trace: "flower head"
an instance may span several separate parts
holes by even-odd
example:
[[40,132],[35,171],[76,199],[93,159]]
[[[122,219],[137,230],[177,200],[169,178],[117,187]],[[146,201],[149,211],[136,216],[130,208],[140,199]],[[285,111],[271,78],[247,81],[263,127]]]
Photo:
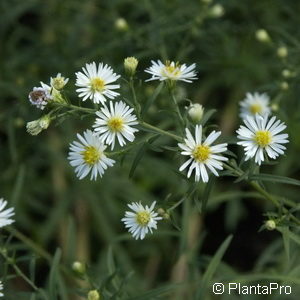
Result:
[[131,76],[135,74],[138,63],[138,60],[134,57],[129,57],[125,58],[124,62],[124,66],[125,70],[128,74],[129,75]]
[[14,215],[14,208],[9,208],[5,210],[3,209],[6,207],[7,203],[2,197],[0,200],[0,228],[11,224],[15,221],[14,220],[10,218]]
[[122,220],[124,222],[125,226],[135,239],[144,239],[145,235],[150,231],[152,234],[152,229],[157,229],[157,221],[163,219],[160,217],[153,210],[155,206],[156,202],[153,202],[149,208],[146,204],[145,208],[141,203],[134,202],[127,205],[133,212],[126,211],[125,216]]
[[189,156],[189,159],[180,167],[179,171],[183,170],[188,166],[190,166],[187,176],[189,178],[191,175],[193,170],[195,169],[195,181],[200,181],[200,177],[203,182],[208,182],[209,177],[208,176],[207,167],[215,176],[219,176],[217,170],[215,169],[222,170],[223,168],[221,161],[229,160],[225,157],[218,154],[227,151],[227,144],[225,143],[212,146],[211,144],[220,136],[221,132],[211,132],[206,139],[202,142],[202,125],[196,125],[195,132],[195,139],[192,135],[188,128],[186,128],[186,138],[184,139],[185,143],[179,143],[178,145],[183,151],[180,153],[183,155]]
[[[3,285],[1,280],[0,282],[0,291],[4,290],[3,289]],[[3,297],[4,295],[1,291],[0,293],[0,297]]]
[[53,99],[52,98],[51,93],[50,94],[51,89],[47,88],[47,85],[40,87],[34,87],[32,91],[29,94],[29,101],[30,101],[32,105],[34,105],[38,108],[42,110],[46,107],[49,101]]
[[264,154],[266,153],[270,158],[274,159],[281,154],[284,154],[286,147],[281,144],[288,143],[288,134],[278,134],[286,128],[286,125],[279,120],[276,121],[276,117],[274,116],[269,120],[267,113],[263,116],[256,114],[256,117],[247,116],[243,121],[246,126],[241,125],[237,131],[238,135],[238,139],[243,140],[237,143],[244,147],[246,157],[246,161],[247,160],[255,156],[255,161],[259,166],[263,160],[264,162]]
[[69,79],[69,78],[62,77],[61,74],[62,73],[58,73],[53,79],[51,76],[50,81],[51,87],[52,87],[57,90],[59,90],[63,89],[66,84],[68,83]]
[[178,81],[178,80],[187,82],[191,83],[192,81],[197,79],[196,75],[197,75],[195,70],[196,65],[195,63],[187,67],[185,64],[181,65],[172,61],[167,61],[164,65],[159,59],[157,62],[151,60],[152,64],[153,65],[144,71],[152,75],[152,77],[146,81],[157,80],[163,81],[165,80]]
[[83,101],[90,99],[95,103],[100,103],[104,104],[107,98],[113,99],[120,94],[112,90],[119,89],[120,85],[111,83],[113,83],[121,76],[114,73],[111,67],[102,63],[99,63],[98,68],[95,62],[88,64],[82,68],[83,72],[76,72],[76,84],[79,88],[76,90],[79,94]]
[[115,144],[115,140],[117,139],[121,147],[125,145],[127,140],[131,142],[135,139],[134,133],[139,131],[131,126],[138,124],[137,120],[135,115],[131,114],[133,112],[133,108],[131,108],[121,101],[114,104],[110,101],[110,110],[105,104],[100,111],[96,112],[97,117],[94,125],[93,125],[95,133],[98,135],[102,142],[111,145],[111,149],[113,149]]
[[101,178],[108,166],[113,166],[115,161],[107,157],[104,152],[106,146],[101,142],[99,138],[94,135],[91,130],[86,130],[83,135],[77,134],[79,141],[75,141],[70,144],[70,150],[68,158],[70,161],[71,166],[75,167],[75,171],[79,179],[82,179],[91,173],[91,180],[97,180],[98,173]]
[[260,94],[256,92],[252,94],[250,93],[246,93],[246,98],[242,101],[240,103],[241,108],[241,112],[240,114],[241,118],[245,118],[248,115],[255,116],[255,114],[265,115],[270,113],[269,101],[269,97],[266,93]]

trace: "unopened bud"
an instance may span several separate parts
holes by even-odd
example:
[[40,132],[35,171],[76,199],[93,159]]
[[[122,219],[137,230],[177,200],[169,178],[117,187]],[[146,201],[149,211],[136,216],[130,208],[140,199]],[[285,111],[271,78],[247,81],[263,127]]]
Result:
[[51,121],[51,118],[48,116],[50,115],[46,115],[35,121],[28,122],[26,126],[27,132],[32,135],[37,135],[42,131],[48,128]]
[[216,4],[212,6],[209,12],[209,15],[214,18],[218,18],[223,16],[225,12],[224,7],[220,4]]
[[256,31],[255,35],[257,40],[261,42],[269,42],[270,40],[270,39],[269,35],[267,31],[263,29],[260,29]]
[[285,68],[282,72],[282,76],[286,78],[288,78],[292,77],[292,74],[290,70],[286,69]]
[[188,108],[188,114],[191,119],[192,120],[196,123],[197,123],[202,119],[204,111],[204,109],[202,105],[198,103],[194,103],[196,104],[191,104]]
[[265,225],[267,229],[268,230],[272,231],[273,230],[276,228],[276,224],[274,220],[270,220],[266,221]]
[[288,56],[288,49],[286,47],[282,46],[283,47],[279,47],[277,50],[277,54],[279,56],[277,57],[284,58]]
[[72,266],[72,270],[77,273],[79,274],[83,274],[87,271],[86,270],[85,264],[82,263],[78,261],[74,261],[76,262],[73,262]]
[[289,84],[288,83],[284,81],[284,82],[281,83],[280,86],[282,90],[288,90],[289,88]]
[[124,62],[124,66],[125,70],[128,75],[133,76],[135,74],[138,63],[138,60],[134,57],[128,57],[126,58],[125,58]]
[[100,296],[97,290],[92,290],[88,292],[88,300],[100,300]]
[[69,80],[70,79],[61,76],[61,73],[59,73],[55,76],[57,77],[52,78],[51,76],[50,81],[50,83],[53,88],[57,90],[59,90],[63,89],[65,85],[66,85]]
[[162,208],[158,208],[157,213],[161,216],[163,216],[165,214],[165,210]]
[[118,31],[122,31],[123,32],[127,31],[129,27],[127,21],[123,18],[118,18],[115,22],[115,27]]
[[279,110],[279,107],[277,103],[273,103],[271,106],[271,110],[275,112]]

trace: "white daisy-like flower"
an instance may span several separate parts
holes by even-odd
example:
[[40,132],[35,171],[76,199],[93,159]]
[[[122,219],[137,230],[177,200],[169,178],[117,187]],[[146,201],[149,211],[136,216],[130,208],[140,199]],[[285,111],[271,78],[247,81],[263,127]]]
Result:
[[0,228],[11,224],[15,221],[14,220],[10,218],[14,215],[14,208],[9,208],[4,210],[7,204],[7,200],[6,202],[2,197],[0,200]]
[[56,89],[56,90],[60,90],[68,83],[69,79],[69,78],[62,77],[60,72],[55,76],[57,77],[52,78],[51,76],[50,81],[51,88],[52,87]]
[[97,180],[98,173],[101,178],[106,169],[114,165],[115,161],[107,157],[104,152],[106,146],[101,142],[99,138],[94,135],[91,130],[86,130],[83,135],[77,134],[79,141],[75,141],[70,144],[70,150],[68,158],[70,161],[71,166],[75,167],[75,172],[78,178],[82,179],[88,175],[91,171],[91,180]]
[[29,101],[30,101],[32,105],[34,105],[38,108],[42,110],[47,106],[48,102],[52,100],[53,98],[51,94],[51,87],[41,82],[42,87],[34,87],[32,91],[29,94]]
[[[3,285],[1,280],[0,282],[0,291],[4,290],[3,289]],[[1,291],[0,293],[0,297],[3,297],[4,295]]]
[[191,157],[180,167],[179,171],[183,170],[190,165],[187,176],[189,178],[191,175],[193,170],[195,169],[195,181],[200,181],[200,177],[203,182],[208,182],[209,177],[206,167],[216,176],[218,176],[216,169],[221,170],[223,169],[222,162],[220,161],[226,161],[229,159],[225,157],[218,154],[227,151],[227,145],[226,143],[214,145],[210,145],[221,135],[221,132],[214,131],[210,133],[206,139],[202,142],[202,125],[196,125],[195,132],[195,139],[192,135],[189,129],[186,127],[186,138],[184,139],[185,143],[184,144],[180,143],[177,145],[183,150],[180,154],[185,155]]
[[241,110],[240,117],[244,119],[247,115],[255,116],[257,113],[263,116],[263,115],[268,114],[270,113],[269,100],[269,96],[265,93],[260,94],[256,92],[252,94],[250,93],[246,93],[246,98],[242,101],[240,102]]
[[278,134],[286,128],[285,124],[279,120],[276,121],[276,117],[274,115],[269,121],[269,117],[266,113],[263,117],[257,114],[255,117],[247,116],[243,121],[246,126],[241,125],[237,131],[238,135],[237,137],[241,140],[238,144],[244,147],[246,157],[245,161],[255,156],[255,161],[259,166],[263,160],[264,162],[264,152],[271,158],[275,160],[277,156],[284,154],[286,147],[282,145],[288,143],[288,134]]
[[147,69],[144,71],[152,75],[152,77],[145,81],[158,80],[163,81],[165,80],[178,81],[178,80],[187,82],[191,83],[192,81],[197,79],[196,75],[197,75],[196,71],[194,70],[196,66],[194,62],[191,66],[187,66],[184,64],[181,65],[172,61],[168,61],[164,64],[159,60],[156,62],[152,60],[152,66],[151,66]]
[[95,103],[100,103],[100,101],[103,105],[107,98],[113,99],[120,94],[112,90],[118,89],[121,86],[117,84],[111,84],[114,82],[121,76],[116,74],[115,74],[110,66],[99,62],[98,69],[95,62],[88,64],[82,68],[83,72],[76,72],[76,86],[80,87],[76,90],[83,101],[90,99]]
[[132,113],[134,109],[128,106],[123,102],[121,101],[114,104],[110,101],[110,110],[104,103],[104,107],[101,108],[101,111],[96,112],[97,117],[94,125],[93,125],[95,133],[98,135],[102,142],[111,145],[111,149],[114,149],[115,141],[117,137],[117,139],[121,147],[125,145],[127,140],[131,142],[135,139],[134,133],[138,131],[138,129],[131,127],[138,124],[136,116]]
[[153,210],[155,206],[156,202],[153,202],[149,208],[146,204],[145,208],[141,203],[134,202],[127,205],[133,212],[126,210],[125,217],[120,220],[124,222],[125,226],[135,239],[144,239],[145,235],[150,231],[152,234],[152,229],[157,229],[157,221],[163,219],[160,217]]

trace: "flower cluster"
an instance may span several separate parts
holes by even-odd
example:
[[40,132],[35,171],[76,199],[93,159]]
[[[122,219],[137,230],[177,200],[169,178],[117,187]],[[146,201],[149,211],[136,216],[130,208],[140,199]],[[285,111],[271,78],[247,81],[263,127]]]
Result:
[[[77,133],[78,140],[70,143],[68,159],[78,178],[82,179],[89,175],[91,180],[95,180],[103,175],[108,167],[112,167],[116,162],[112,157],[114,152],[106,152],[108,147],[113,151],[116,145],[123,147],[128,143],[134,142],[137,131],[136,125],[142,126],[146,123],[140,120],[139,105],[134,93],[134,108],[130,107],[125,100],[114,100],[120,95],[119,91],[120,85],[117,81],[121,76],[115,73],[113,69],[106,64],[92,62],[85,65],[80,72],[75,73],[77,92],[82,101],[91,100],[96,109],[83,108],[68,104],[67,100],[63,97],[61,91],[68,82],[68,78],[63,78],[59,72],[55,78],[50,78],[50,86],[41,82],[41,87],[35,88],[29,95],[30,102],[41,109],[54,105],[54,110],[40,119],[27,123],[27,131],[33,135],[39,134],[42,130],[47,129],[53,117],[51,115],[55,109],[67,108],[87,111],[94,115],[94,122],[91,129],[87,129],[81,134]],[[179,140],[178,147],[182,156],[188,158],[179,168],[180,173],[187,168],[187,179],[194,173],[195,181],[207,183],[211,173],[216,176],[227,166],[228,159],[225,155],[228,150],[228,143],[215,144],[216,140],[220,137],[221,131],[208,132],[201,122],[205,118],[204,109],[200,103],[192,103],[186,109],[186,114],[192,122],[184,121],[174,95],[171,92],[176,88],[175,84],[179,81],[190,83],[197,79],[196,64],[187,65],[172,61],[159,61],[152,61],[152,65],[144,71],[152,76],[145,81],[156,80],[166,82],[175,105],[179,123],[185,131],[185,137],[179,137],[148,124],[150,129],[160,134],[163,132]],[[274,159],[283,154],[286,148],[283,144],[288,143],[288,135],[281,132],[287,127],[274,116],[270,118],[271,111],[269,95],[256,93],[246,93],[246,98],[240,102],[240,115],[244,123],[237,131],[238,145],[244,146],[245,154],[245,160],[252,158],[259,166],[267,157]],[[143,239],[146,234],[157,228],[157,221],[163,219],[154,211],[155,201],[150,207],[134,202],[128,207],[134,212],[127,212],[122,220],[135,239]],[[137,59],[133,57],[125,58],[124,65],[125,71],[129,76],[131,85],[138,65]]]

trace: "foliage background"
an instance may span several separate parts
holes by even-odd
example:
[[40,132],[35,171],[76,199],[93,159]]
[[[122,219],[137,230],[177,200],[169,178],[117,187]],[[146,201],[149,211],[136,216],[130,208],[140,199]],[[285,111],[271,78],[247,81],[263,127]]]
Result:
[[[28,94],[32,87],[60,72],[71,80],[68,85],[68,97],[79,103],[74,90],[75,74],[86,62],[102,61],[111,65],[117,73],[123,74],[123,59],[128,56],[136,56],[140,62],[137,75],[140,80],[137,93],[142,104],[152,95],[157,83],[142,83],[148,77],[143,71],[150,63],[151,59],[176,60],[190,64],[196,61],[200,79],[192,84],[180,84],[181,97],[203,104],[206,109],[215,108],[219,111],[212,118],[226,136],[233,136],[240,122],[238,118],[238,103],[248,91],[267,91],[279,105],[278,116],[287,123],[291,142],[285,157],[280,158],[279,164],[263,167],[263,172],[297,178],[299,169],[300,127],[298,70],[299,66],[299,2],[278,0],[244,1],[234,0],[220,1],[226,11],[222,18],[207,17],[207,5],[198,0],[140,0],[88,0],[40,1],[1,0],[0,5],[1,16],[0,23],[0,152],[0,179],[1,197],[7,198],[16,211],[16,227],[53,255],[59,247],[62,251],[61,264],[69,268],[74,260],[85,262],[90,266],[90,276],[94,287],[102,287],[103,299],[109,299],[117,290],[119,299],[184,299],[261,299],[260,296],[226,296],[214,298],[209,285],[204,282],[203,274],[219,246],[230,233],[233,238],[220,265],[209,281],[260,280],[281,279],[294,285],[291,297],[273,296],[268,299],[297,299],[300,271],[299,248],[291,242],[289,259],[284,250],[282,237],[279,232],[258,231],[266,218],[263,213],[273,210],[273,206],[242,183],[235,184],[229,176],[215,180],[205,212],[199,213],[197,207],[204,197],[204,185],[199,185],[196,200],[188,199],[176,209],[172,218],[183,229],[177,232],[170,222],[162,222],[158,231],[143,242],[135,242],[126,233],[120,221],[128,202],[140,200],[145,203],[156,200],[161,207],[180,200],[186,193],[190,185],[176,173],[181,161],[179,155],[172,152],[157,152],[147,149],[132,178],[128,176],[136,153],[130,153],[114,168],[107,171],[103,179],[93,182],[86,180],[78,181],[66,158],[69,144],[75,136],[93,123],[91,118],[71,118],[54,125],[37,137],[29,136],[25,129],[26,122],[37,119],[41,113],[29,104]],[[1,239],[9,254],[16,257],[17,264],[39,287],[43,287],[50,299],[68,299],[66,295],[84,295],[91,287],[86,280],[71,282],[62,276],[44,260],[36,256],[23,244],[2,229]],[[0,275],[5,283],[6,299],[44,299],[18,276],[12,276],[14,270],[2,259]],[[167,114],[169,100],[167,94],[162,93],[147,114],[146,121],[166,127],[172,125],[172,116]],[[298,188],[279,184],[265,183],[272,192],[298,202]],[[255,30],[265,28],[270,34],[272,42],[267,44],[259,43],[255,38]],[[289,90],[281,90],[283,68],[295,71],[296,76],[288,80]],[[282,60],[276,54],[276,48],[283,44],[289,48],[289,58]],[[118,30],[114,24],[119,17],[128,21],[128,31]],[[161,137],[155,144],[176,146],[173,141]],[[232,150],[242,155],[241,149],[231,145]],[[181,108],[189,103],[182,99]],[[123,83],[123,94],[129,92]],[[8,237],[12,237],[9,244],[4,244]],[[173,284],[183,282],[179,287]]]

